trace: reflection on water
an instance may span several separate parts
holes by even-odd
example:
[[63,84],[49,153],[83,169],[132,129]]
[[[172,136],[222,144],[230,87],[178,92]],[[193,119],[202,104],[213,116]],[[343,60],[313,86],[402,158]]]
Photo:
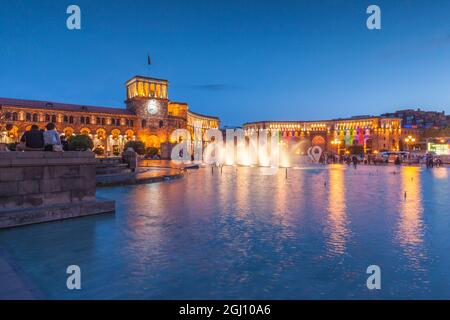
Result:
[[415,255],[414,250],[423,242],[423,228],[422,213],[423,215],[422,199],[420,179],[420,168],[410,166],[412,167],[403,167],[401,171],[401,194],[404,198],[399,200],[401,209],[399,220],[399,231],[398,238],[400,242],[405,248],[407,250],[411,250],[411,256]]
[[[112,299],[324,299],[387,298],[450,298],[450,233],[449,229],[450,183],[447,168],[428,170],[411,167],[361,166],[356,169],[338,165],[297,169],[280,170],[274,175],[261,175],[258,168],[228,167],[218,170],[203,169],[192,171],[183,179],[157,184],[98,189],[98,196],[117,200],[116,215],[90,217],[0,231],[0,251],[5,250],[29,279],[49,298],[78,299]],[[75,292],[65,290],[66,266],[79,263],[83,273],[83,290]],[[365,286],[367,265],[381,265],[383,278],[382,290],[370,293]]]
[[438,168],[434,168],[432,171],[434,177],[438,179],[448,179],[448,169],[444,167],[440,167]]
[[328,223],[331,233],[329,237],[328,245],[332,254],[343,254],[345,251],[346,238],[348,234],[347,223],[345,192],[346,192],[345,178],[344,176],[345,172],[343,167],[334,165],[330,167],[329,174],[328,214]]
[[403,251],[405,256],[410,261],[406,269],[405,267],[405,271],[413,269],[416,273],[414,278],[421,279],[420,289],[424,291],[428,288],[428,283],[424,278],[427,271],[426,265],[427,255],[427,250],[424,246],[424,225],[423,216],[424,212],[421,185],[421,168],[412,166],[401,168],[401,193],[399,198],[400,208],[400,213],[398,219],[398,229],[396,237]]

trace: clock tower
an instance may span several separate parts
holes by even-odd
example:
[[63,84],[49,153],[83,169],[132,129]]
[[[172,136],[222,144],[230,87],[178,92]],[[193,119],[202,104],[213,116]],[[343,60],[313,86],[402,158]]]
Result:
[[133,113],[142,119],[150,120],[149,122],[160,120],[167,117],[168,111],[168,81],[160,79],[139,76],[135,76],[126,83],[127,93],[126,108]]

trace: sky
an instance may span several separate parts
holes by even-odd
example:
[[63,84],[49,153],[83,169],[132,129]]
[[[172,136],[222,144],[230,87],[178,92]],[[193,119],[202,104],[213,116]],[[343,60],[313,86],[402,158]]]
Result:
[[[32,1],[2,1],[0,9],[0,96],[89,105],[125,107],[125,81],[136,75],[169,79],[169,100],[187,102],[193,111],[220,117],[224,126],[239,126],[246,122],[266,120],[318,120],[361,115],[374,115],[406,108],[414,108],[450,112],[450,1],[391,0],[387,1],[323,0],[302,1],[298,0],[170,0],[158,1],[50,0]],[[370,30],[366,27],[367,7],[375,3],[381,7],[381,30]],[[81,8],[81,30],[67,30],[67,6],[75,4]],[[147,53],[152,57],[152,66],[147,65]]]

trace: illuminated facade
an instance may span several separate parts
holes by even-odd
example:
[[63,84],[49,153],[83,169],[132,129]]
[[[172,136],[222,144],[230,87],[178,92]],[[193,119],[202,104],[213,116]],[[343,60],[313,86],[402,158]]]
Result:
[[288,143],[296,143],[302,141],[306,141],[313,146],[320,146],[324,150],[336,153],[342,153],[356,147],[356,148],[368,153],[376,152],[385,150],[394,151],[398,151],[402,136],[401,119],[397,118],[371,117],[353,117],[355,118],[319,121],[265,121],[248,123],[244,124],[244,132],[249,135],[264,129],[271,132],[279,129],[281,141]]
[[142,140],[147,147],[154,147],[160,150],[162,158],[169,158],[170,152],[175,141],[170,141],[170,136],[174,129],[187,129],[192,131],[193,124],[197,122],[202,124],[203,129],[219,128],[220,122],[218,118],[198,114],[190,111],[187,103],[173,102],[169,100],[168,91],[168,81],[160,79],[137,76],[126,82],[126,108],[112,108],[56,103],[37,101],[0,98],[0,112],[7,125],[5,131],[1,133],[1,142],[9,143],[18,141],[23,133],[35,124],[42,128],[49,122],[55,123],[57,130],[67,136],[75,134],[85,134],[90,136],[94,142],[94,149],[99,148],[104,149],[106,155],[118,155],[123,149],[125,143],[131,140]]

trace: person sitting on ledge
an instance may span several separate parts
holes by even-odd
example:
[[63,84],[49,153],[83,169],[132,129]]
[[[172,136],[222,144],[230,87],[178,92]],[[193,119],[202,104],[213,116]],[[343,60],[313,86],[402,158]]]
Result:
[[44,142],[43,133],[38,129],[40,128],[36,125],[32,125],[31,129],[23,134],[20,140],[21,144],[17,146],[18,151],[43,151],[44,149]]
[[63,151],[69,151],[69,147],[68,142],[64,134],[63,133],[60,137],[60,139]]
[[43,134],[44,142],[44,150],[47,151],[62,151],[62,147],[60,138],[58,133],[55,128],[55,124],[53,123],[48,123],[46,126],[47,132],[46,130]]

